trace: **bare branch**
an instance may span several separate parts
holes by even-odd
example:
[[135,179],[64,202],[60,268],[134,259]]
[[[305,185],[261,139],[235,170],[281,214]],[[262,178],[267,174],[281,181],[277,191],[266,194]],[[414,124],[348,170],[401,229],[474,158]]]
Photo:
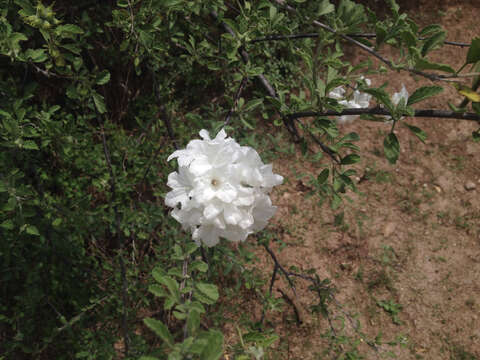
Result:
[[[355,115],[361,115],[365,114],[385,116],[390,116],[391,114],[385,109],[378,107],[373,108],[345,109],[339,112],[330,110],[328,110],[321,112],[309,111],[293,113],[287,116],[293,119],[297,119],[307,117],[330,116]],[[460,113],[444,110],[420,109],[415,111],[413,117],[446,118],[473,121],[480,121],[480,115],[473,113]]]
[[[250,43],[255,43],[269,41],[287,40],[292,40],[308,38],[315,38],[320,35],[317,33],[306,33],[302,34],[278,35],[270,35],[250,40]],[[352,38],[376,38],[376,34],[372,33],[353,33],[346,35]],[[471,45],[468,43],[449,41],[445,40],[443,44],[447,45],[463,47],[468,47]],[[419,37],[418,40],[422,41],[427,39],[424,37]]]

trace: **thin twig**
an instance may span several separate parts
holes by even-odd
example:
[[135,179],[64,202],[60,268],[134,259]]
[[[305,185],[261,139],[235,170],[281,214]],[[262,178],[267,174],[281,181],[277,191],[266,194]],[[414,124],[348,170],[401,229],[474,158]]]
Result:
[[164,105],[162,104],[159,109],[160,116],[161,116],[164,123],[167,129],[168,136],[169,136],[176,150],[178,149],[178,147],[172,125],[171,124],[171,120],[167,113]]
[[354,330],[367,345],[374,349],[377,354],[379,351],[378,347],[376,346],[374,342],[364,339],[364,334],[361,333],[359,327],[354,321],[351,315],[344,311],[342,306],[335,297],[332,297],[332,299],[335,304],[340,311],[348,320],[351,326]]
[[165,143],[165,140],[162,140],[162,141],[158,147],[155,151],[153,155],[149,161],[148,165],[146,169],[142,178],[142,182],[144,182],[152,166],[158,155],[163,147]]
[[[338,159],[338,155],[327,146],[322,143],[308,128],[307,130],[308,132],[313,141],[319,145],[323,152],[328,154],[337,164],[340,164],[340,160]],[[295,117],[292,117],[292,121],[294,118]]]
[[282,266],[279,262],[276,256],[272,250],[271,250],[267,244],[263,244],[264,247],[271,257],[275,264],[278,268],[284,275],[291,288],[295,295],[296,297],[296,290],[292,280],[290,279],[289,274]]
[[247,83],[248,78],[247,77],[243,77],[240,83],[234,98],[234,101],[232,106],[228,112],[225,118],[224,125],[224,127],[227,126],[231,118],[231,116],[236,109],[240,97],[243,90]]
[[[376,34],[374,33],[354,33],[352,34],[346,34],[349,36],[355,38],[353,37],[368,38],[376,38]],[[472,44],[461,42],[444,40],[446,41],[442,42],[446,45],[456,46],[461,47],[468,47]],[[418,37],[418,40],[423,41],[428,39],[429,38],[423,37]]]
[[[308,117],[329,116],[356,115],[362,115],[364,114],[386,116],[391,116],[391,114],[385,109],[378,107],[372,107],[374,108],[346,109],[340,112],[336,111],[328,110],[322,112],[308,111],[295,113],[288,115],[291,119],[296,119]],[[474,121],[480,121],[480,115],[473,113],[458,113],[453,111],[426,109],[420,109],[414,111],[413,117],[447,118],[463,120]]]
[[111,161],[111,159],[106,140],[104,129],[102,124],[100,124],[103,145],[104,153],[110,175],[110,183],[111,201],[110,203],[114,211],[117,243],[117,247],[120,249],[120,253],[118,257],[122,282],[122,303],[123,307],[122,322],[122,327],[125,347],[124,352],[125,357],[128,357],[129,349],[129,339],[127,321],[128,297],[127,291],[128,285],[127,283],[125,266],[122,252],[124,244],[122,239],[120,223],[120,216],[116,202],[116,182]]
[[[304,33],[300,34],[278,35],[270,35],[250,40],[250,43],[255,43],[269,41],[290,40],[310,38],[314,38],[319,37],[319,33]],[[346,35],[353,38],[376,38],[376,34],[372,33],[353,33],[351,34]],[[443,44],[447,45],[463,47],[469,47],[471,44],[461,42],[449,41],[445,40]],[[419,37],[418,40],[422,41],[428,39],[424,37]]]
[[[272,273],[272,277],[271,277],[268,295],[271,296],[272,294],[274,284],[279,267],[278,266],[276,262],[274,265],[274,269]],[[264,305],[263,307],[260,321],[258,322],[262,325],[265,317],[266,310]]]
[[304,322],[304,318],[303,320],[300,309],[293,299],[288,296],[282,289],[278,288],[277,289],[285,300],[285,301],[291,305],[294,311],[296,319],[297,324],[300,325]]

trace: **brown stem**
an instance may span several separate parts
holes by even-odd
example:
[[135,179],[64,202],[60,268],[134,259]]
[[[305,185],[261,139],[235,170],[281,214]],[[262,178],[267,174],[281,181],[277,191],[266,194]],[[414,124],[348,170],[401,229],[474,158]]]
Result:
[[[355,115],[360,115],[365,114],[386,116],[390,116],[390,113],[385,109],[378,107],[373,108],[347,109],[339,112],[337,111],[327,110],[322,112],[308,111],[295,113],[288,115],[291,119],[297,119],[307,117],[330,116]],[[480,115],[473,113],[459,113],[451,111],[443,110],[424,109],[415,110],[413,117],[447,118],[472,121],[480,121]]]

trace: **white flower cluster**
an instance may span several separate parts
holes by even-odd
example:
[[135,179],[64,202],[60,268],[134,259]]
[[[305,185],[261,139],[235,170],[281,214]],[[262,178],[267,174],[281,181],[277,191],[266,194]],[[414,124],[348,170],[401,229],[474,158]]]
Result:
[[181,223],[184,230],[191,230],[193,239],[199,244],[203,243],[210,247],[216,245],[221,237],[235,242],[244,241],[249,234],[263,229],[276,211],[268,195],[273,186],[283,183],[283,177],[272,172],[272,166],[263,164],[259,155],[253,148],[239,145],[234,139],[228,138],[226,132],[222,129],[214,139],[210,139],[208,131],[201,129],[200,134],[203,140],[198,139],[190,141],[185,149],[176,151],[168,157],[168,161],[176,157],[179,167],[178,172],[172,172],[168,177],[168,186],[173,189],[166,195],[165,204],[173,209],[172,216]]
[[[329,97],[337,100],[339,104],[343,105],[346,108],[352,109],[363,108],[368,108],[369,104],[372,97],[370,94],[360,92],[359,90],[355,89],[352,96],[350,100],[345,99],[345,95],[346,91],[342,86],[338,86],[329,92]],[[351,122],[356,119],[359,115],[343,115],[337,118],[337,122],[342,124]],[[371,84],[371,80],[366,78],[364,79],[362,75],[361,80],[362,78],[369,87]]]

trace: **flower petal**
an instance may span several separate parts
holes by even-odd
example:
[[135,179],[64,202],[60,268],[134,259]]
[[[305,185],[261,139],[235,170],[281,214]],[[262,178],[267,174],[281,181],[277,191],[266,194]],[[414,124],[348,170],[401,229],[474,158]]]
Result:
[[193,240],[198,240],[205,244],[206,246],[211,247],[215,246],[219,241],[219,230],[213,226],[209,225],[203,225],[195,229],[192,235]]
[[238,193],[235,187],[229,183],[222,183],[222,184],[216,193],[216,197],[223,201],[224,202],[229,203],[233,201],[237,196]]
[[223,208],[214,202],[210,202],[205,208],[203,212],[204,217],[208,220],[210,220],[217,216],[223,209]]

